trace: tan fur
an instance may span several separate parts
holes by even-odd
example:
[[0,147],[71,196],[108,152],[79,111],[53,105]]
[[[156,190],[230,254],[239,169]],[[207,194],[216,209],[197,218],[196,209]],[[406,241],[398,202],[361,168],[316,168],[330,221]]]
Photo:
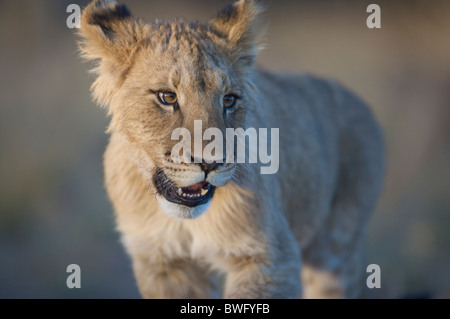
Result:
[[[224,296],[230,298],[293,298],[302,295],[308,297],[357,297],[365,281],[360,278],[364,264],[362,247],[368,218],[375,205],[381,185],[383,172],[383,144],[379,129],[367,107],[360,100],[333,81],[306,76],[273,75],[254,66],[262,32],[258,21],[261,9],[253,0],[240,0],[206,23],[188,23],[180,19],[146,24],[131,17],[123,5],[107,1],[93,1],[83,12],[80,47],[85,57],[100,61],[95,71],[98,76],[92,88],[94,99],[107,107],[112,118],[108,132],[112,135],[104,159],[106,186],[117,215],[117,223],[125,246],[133,261],[133,265],[140,291],[146,298],[208,298],[215,287],[208,270],[215,269],[226,273]],[[169,136],[176,127],[185,127],[192,131],[194,120],[203,120],[203,128],[216,127],[223,131],[228,127],[280,128],[280,169],[276,175],[261,175],[257,164],[225,164],[206,175],[197,164],[173,164],[167,154],[175,143]],[[193,208],[170,203],[157,193],[152,179],[158,166],[178,186],[189,186],[205,179],[218,187],[210,203]],[[180,110],[164,109],[148,90],[170,89],[178,94]],[[231,92],[241,95],[235,112],[224,113],[220,102],[222,96]]]

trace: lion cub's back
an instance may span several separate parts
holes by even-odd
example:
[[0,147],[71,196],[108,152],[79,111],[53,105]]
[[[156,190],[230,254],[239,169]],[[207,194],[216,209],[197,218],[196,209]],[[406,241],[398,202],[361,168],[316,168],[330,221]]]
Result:
[[354,167],[357,174],[354,178],[355,187],[368,190],[362,196],[369,206],[377,199],[384,169],[384,152],[382,135],[379,126],[367,105],[352,92],[334,81],[307,75],[295,75],[277,74],[261,71],[259,78],[260,97],[259,110],[252,112],[255,126],[262,123],[268,127],[279,128],[280,136],[279,146],[280,168],[277,177],[281,190],[284,212],[289,215],[294,223],[295,232],[306,238],[313,234],[315,229],[329,214],[331,203],[341,182],[342,174],[350,167]]

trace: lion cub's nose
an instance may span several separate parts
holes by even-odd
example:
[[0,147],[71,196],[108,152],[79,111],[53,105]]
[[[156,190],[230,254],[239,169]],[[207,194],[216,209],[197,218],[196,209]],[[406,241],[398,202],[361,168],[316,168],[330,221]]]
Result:
[[202,161],[202,163],[200,165],[203,171],[207,174],[217,168],[220,164],[220,163],[213,162],[211,163],[207,163],[204,161]]

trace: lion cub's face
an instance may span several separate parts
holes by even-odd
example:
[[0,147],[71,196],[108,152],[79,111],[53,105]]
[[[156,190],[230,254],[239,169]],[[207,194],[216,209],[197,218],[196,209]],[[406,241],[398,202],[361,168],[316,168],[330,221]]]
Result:
[[[93,86],[93,94],[99,103],[109,106],[109,112],[112,116],[109,132],[122,136],[130,158],[138,167],[166,213],[181,218],[196,218],[205,211],[213,196],[216,187],[222,187],[236,177],[239,172],[235,163],[213,163],[194,147],[194,121],[202,120],[202,131],[212,127],[220,129],[225,137],[225,128],[245,127],[245,114],[252,100],[251,72],[256,54],[254,23],[258,10],[252,1],[240,1],[227,8],[216,18],[205,24],[192,23],[176,20],[148,25],[133,19],[125,6],[107,1],[94,1],[84,10],[81,31],[83,39],[80,45],[85,56],[92,59],[101,59],[97,71],[98,77]],[[191,152],[185,153],[185,162],[179,163],[172,160],[172,148],[180,141],[170,138],[176,128],[187,128],[191,133]],[[204,141],[202,149],[210,141]]]

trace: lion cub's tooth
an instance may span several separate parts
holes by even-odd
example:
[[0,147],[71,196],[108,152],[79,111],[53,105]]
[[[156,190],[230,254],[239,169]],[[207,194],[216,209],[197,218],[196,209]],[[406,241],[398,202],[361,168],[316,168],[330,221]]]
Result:
[[178,188],[177,192],[179,196],[182,196],[183,193],[181,188]]
[[207,194],[208,192],[208,190],[206,189],[202,189],[201,192],[201,196],[203,196]]

